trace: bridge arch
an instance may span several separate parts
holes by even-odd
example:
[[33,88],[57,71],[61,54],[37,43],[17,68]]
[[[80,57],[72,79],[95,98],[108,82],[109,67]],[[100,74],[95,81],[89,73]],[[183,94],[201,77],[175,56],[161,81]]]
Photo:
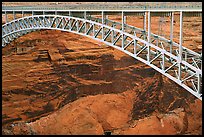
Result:
[[[197,67],[191,63],[187,62],[187,60],[181,60],[174,54],[154,44],[132,34],[115,28],[111,26],[87,19],[74,17],[70,16],[52,15],[37,15],[33,16],[29,16],[17,19],[7,23],[2,26],[2,47],[11,42],[15,39],[19,37],[32,31],[44,29],[56,30],[65,31],[85,36],[104,43],[123,52],[144,63],[155,69],[157,71],[166,76],[187,90],[195,96],[201,100],[202,100],[202,90],[201,83],[202,71],[199,66]],[[177,73],[181,70],[181,71],[184,76],[179,77]],[[154,37],[159,38],[155,34]],[[191,80],[191,85],[188,81]]]

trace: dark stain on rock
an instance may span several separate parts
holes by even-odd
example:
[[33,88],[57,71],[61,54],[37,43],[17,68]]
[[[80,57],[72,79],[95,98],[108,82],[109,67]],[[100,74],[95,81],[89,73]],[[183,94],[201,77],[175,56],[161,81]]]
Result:
[[72,102],[78,98],[78,95],[76,94],[76,90],[69,90],[68,94],[66,95],[65,99],[64,99],[60,102],[59,107],[60,108],[69,103]]
[[36,118],[34,117],[38,117],[49,112],[50,112],[54,111],[54,107],[49,101],[45,106],[41,107],[43,108],[43,110],[29,111],[27,111],[23,113],[21,113],[25,115],[29,118],[35,118],[36,121]]
[[37,95],[42,94],[33,90],[27,89],[14,89],[16,90],[11,90],[7,92],[10,94],[17,94],[21,95],[19,94],[24,95],[30,96],[33,95]]
[[87,55],[85,56],[81,56],[78,58],[76,58],[76,60],[80,60],[84,59],[91,60],[95,60],[99,58],[93,55]]
[[176,99],[176,100],[173,104],[169,109],[171,111],[175,109],[176,108],[181,108],[179,107],[187,106],[185,99],[181,98],[180,99]]
[[132,65],[137,63],[137,60],[135,58],[128,56],[123,56],[125,57],[121,57],[121,59],[119,61],[115,60],[116,64],[115,62],[116,66],[116,67],[123,68],[124,67],[128,67]]
[[38,55],[37,59],[32,60],[35,62],[39,62],[37,63],[47,61],[51,62],[51,58],[48,52],[48,50],[40,50]]
[[149,68],[143,68],[145,69],[137,68],[133,68],[132,71],[132,73],[139,75],[145,78],[148,77],[152,77],[156,74],[154,73],[159,73],[154,70],[155,69]]
[[75,61],[75,59],[73,59],[73,58],[68,56],[64,56],[65,60],[68,61]]
[[2,125],[5,125],[10,123],[14,123],[14,122],[22,120],[22,118],[18,117],[16,118],[11,118],[2,120]]
[[64,47],[65,48],[60,48],[58,49],[60,54],[64,55],[62,54],[69,52],[74,52],[74,50],[68,49]]
[[[149,86],[145,86],[143,90],[138,93],[137,98],[133,106],[132,117],[134,120],[138,120],[138,119],[146,117],[148,115],[149,115],[156,110],[157,110],[160,102],[159,101],[159,97],[162,85],[162,78],[160,74],[158,74],[153,77],[153,78],[156,80],[152,82]],[[157,79],[154,78],[159,78]]]

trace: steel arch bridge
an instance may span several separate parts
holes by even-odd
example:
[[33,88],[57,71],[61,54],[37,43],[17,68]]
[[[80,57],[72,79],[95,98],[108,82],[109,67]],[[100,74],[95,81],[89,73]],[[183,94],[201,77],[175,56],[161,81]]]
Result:
[[[184,88],[202,101],[202,55],[182,46],[182,25],[184,16],[190,17],[193,16],[202,16],[202,9],[187,9],[183,10],[179,9],[168,9],[164,8],[159,10],[155,9],[137,9],[125,10],[127,9],[113,10],[109,9],[105,10],[89,10],[85,9],[81,10],[75,9],[77,10],[64,9],[40,8],[32,7],[3,7],[3,12],[6,17],[6,24],[2,25],[2,47],[4,47],[15,39],[30,32],[43,29],[51,29],[70,32],[85,36],[104,43],[119,50],[144,63],[148,65],[175,82]],[[171,16],[171,30],[170,39],[151,33],[151,16]],[[175,11],[179,12],[180,18],[180,35],[179,44],[173,41],[173,27],[174,13]],[[126,24],[126,16],[144,16],[144,28],[139,28]],[[122,22],[116,22],[108,19],[106,15],[121,15]],[[13,20],[8,22],[7,18],[7,14],[13,14]],[[16,18],[17,13],[22,13],[22,18]],[[101,18],[94,17],[91,15],[101,15]],[[146,30],[146,20],[148,20],[148,30]],[[29,16],[24,16],[25,14],[29,14]]]

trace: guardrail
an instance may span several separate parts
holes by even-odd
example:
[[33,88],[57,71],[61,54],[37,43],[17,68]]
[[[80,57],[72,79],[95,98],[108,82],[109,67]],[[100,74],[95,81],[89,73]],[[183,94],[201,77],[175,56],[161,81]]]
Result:
[[2,6],[2,10],[36,10],[196,10],[194,11],[200,10],[198,11],[202,10],[202,5],[198,5],[184,6],[165,6],[131,6],[123,6],[119,5],[119,6],[99,5],[85,5],[79,6],[75,5],[61,6],[51,6],[47,5],[49,6],[28,6]]

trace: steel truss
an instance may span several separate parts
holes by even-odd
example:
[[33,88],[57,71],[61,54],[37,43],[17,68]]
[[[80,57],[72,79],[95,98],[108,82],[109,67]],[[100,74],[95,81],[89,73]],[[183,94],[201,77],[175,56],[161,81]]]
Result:
[[[74,33],[85,36],[97,40],[117,49],[148,65],[175,82],[184,88],[202,101],[202,55],[184,47],[180,51],[180,45],[172,41],[165,38],[152,33],[150,31],[146,32],[146,30],[140,29],[130,25],[124,24],[124,20],[120,23],[109,20],[102,17],[102,19],[98,18],[89,17],[81,18],[69,16],[53,15],[35,15],[17,19],[7,23],[2,26],[2,47],[4,47],[15,39],[19,37],[32,31],[43,29],[51,29],[65,31]],[[151,26],[148,24],[148,28]]]

